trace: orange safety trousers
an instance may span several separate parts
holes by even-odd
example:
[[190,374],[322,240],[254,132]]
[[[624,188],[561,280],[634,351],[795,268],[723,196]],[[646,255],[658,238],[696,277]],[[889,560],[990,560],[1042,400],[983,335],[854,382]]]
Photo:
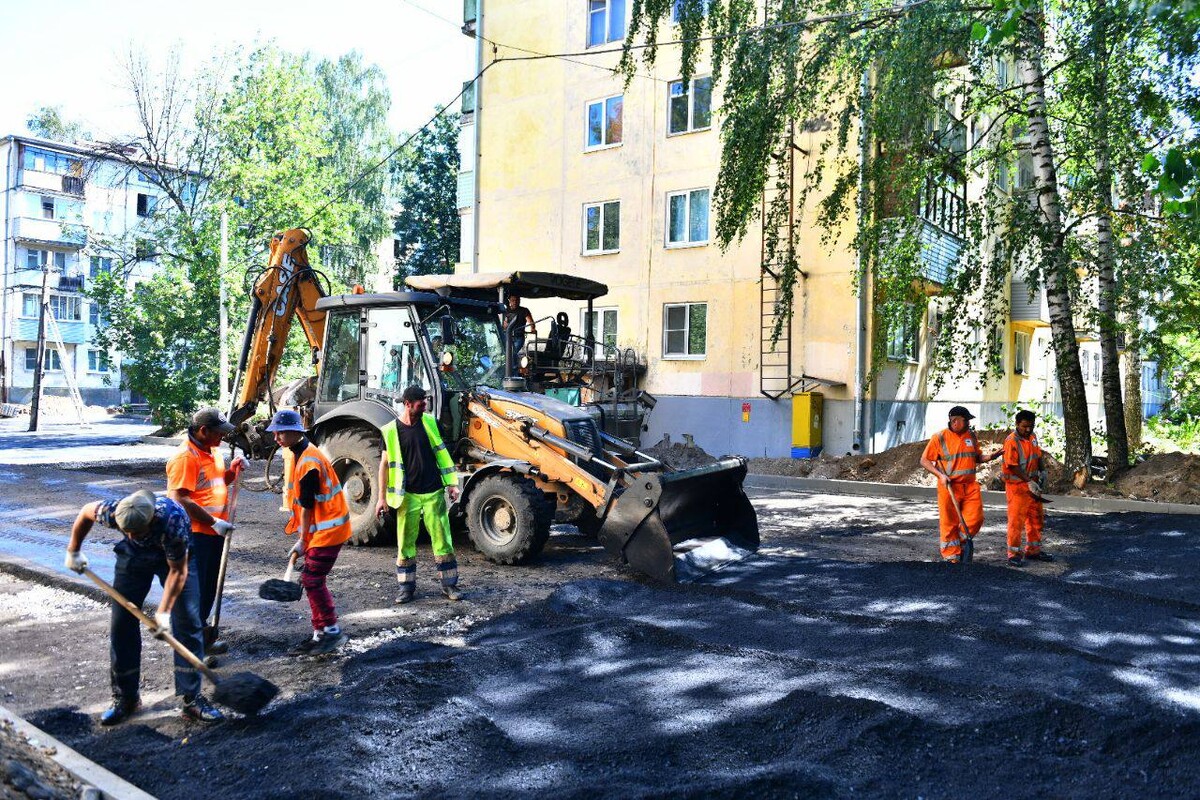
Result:
[[[939,482],[937,490],[938,496],[940,539],[940,550],[942,558],[956,560],[961,557],[961,525],[944,484]],[[978,482],[973,480],[968,482],[956,481],[950,484],[957,500],[968,534],[972,537],[978,534],[982,526],[984,517],[981,490]]]
[[1018,557],[1022,554],[1021,542],[1023,530],[1025,535],[1025,555],[1032,556],[1040,553],[1041,536],[1044,525],[1044,505],[1034,498],[1026,483],[1007,483],[1006,490],[1008,522],[1007,527],[1007,549],[1009,557]]

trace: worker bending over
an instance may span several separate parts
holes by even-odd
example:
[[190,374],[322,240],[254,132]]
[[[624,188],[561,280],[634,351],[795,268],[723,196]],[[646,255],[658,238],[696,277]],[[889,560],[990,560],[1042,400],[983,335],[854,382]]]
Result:
[[351,536],[349,509],[342,486],[332,465],[323,452],[306,438],[300,416],[295,410],[278,410],[267,428],[280,448],[291,449],[290,470],[285,476],[284,501],[291,515],[285,531],[298,537],[293,552],[303,559],[301,582],[310,605],[313,635],[289,651],[291,655],[324,655],[341,647],[350,638],[339,628],[334,599],[326,584],[326,580],[344,544]]
[[396,571],[400,590],[395,602],[401,604],[411,602],[415,595],[416,569],[416,543],[422,520],[430,536],[443,594],[451,601],[459,600],[457,563],[450,530],[446,492],[452,503],[458,499],[457,473],[437,426],[436,417],[426,413],[426,391],[418,386],[408,386],[402,394],[403,406],[398,421],[389,422],[382,430],[385,447],[379,466],[379,485],[385,488],[376,511],[381,517],[389,506],[396,509],[398,557]]
[[[1053,557],[1041,550],[1041,536],[1044,525],[1044,506],[1041,497],[1045,476],[1043,454],[1034,431],[1036,416],[1032,411],[1022,410],[1015,416],[1015,430],[1006,439],[1004,445],[1003,477],[1005,482],[1008,520],[1007,531],[1007,548],[1008,564],[1017,567],[1023,566],[1022,554],[1028,560],[1053,561]],[[1024,554],[1021,547],[1022,531],[1025,535]]]
[[[89,560],[79,549],[95,522],[121,531],[125,535],[115,547],[116,559],[112,584],[118,593],[140,608],[156,576],[164,589],[154,619],[162,632],[169,627],[173,636],[200,659],[205,658],[199,609],[200,595],[193,557],[189,559],[192,528],[186,511],[173,500],[142,490],[117,501],[93,502],[82,507],[73,526],[64,562],[67,568],[83,574]],[[114,704],[100,716],[101,725],[116,725],[131,716],[140,706],[140,671],[141,637],[138,619],[114,600],[110,628],[110,674]],[[175,693],[182,698],[182,713],[186,718],[204,722],[222,721],[224,715],[201,695],[201,675],[177,652],[174,658]]]
[[[233,482],[248,463],[243,456],[236,457],[227,470],[219,450],[224,437],[236,429],[217,408],[202,408],[194,414],[186,440],[166,465],[168,496],[184,508],[191,520],[192,548],[200,593],[200,616],[202,621],[208,620],[216,597],[220,562],[224,543],[223,537],[231,535],[235,527],[228,519],[227,486]],[[228,651],[227,642],[216,638],[217,632],[212,627],[204,626],[205,651],[210,655],[219,655]]]
[[[976,476],[978,466],[1000,457],[1004,451],[999,450],[985,457],[980,450],[977,436],[968,422],[975,417],[964,406],[955,406],[949,410],[948,427],[931,438],[921,457],[921,466],[936,476],[940,524],[940,550],[942,559],[949,563],[960,563],[962,554],[962,535],[974,537],[983,526],[982,494]],[[950,499],[951,491],[957,501],[962,518],[961,523]]]

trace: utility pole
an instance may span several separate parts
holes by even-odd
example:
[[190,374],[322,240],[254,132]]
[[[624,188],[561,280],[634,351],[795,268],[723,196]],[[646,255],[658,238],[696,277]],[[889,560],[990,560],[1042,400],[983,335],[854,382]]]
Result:
[[220,219],[220,249],[218,274],[219,292],[219,407],[224,409],[230,405],[230,393],[228,384],[229,358],[227,339],[228,328],[227,307],[227,290],[225,276],[228,264],[228,212],[223,210]]
[[43,279],[39,317],[36,353],[36,362],[34,374],[29,431],[37,431],[38,427],[41,394],[45,355],[45,333],[46,325],[45,316],[47,311],[49,294],[48,282],[50,271],[50,266],[48,262],[43,267]]

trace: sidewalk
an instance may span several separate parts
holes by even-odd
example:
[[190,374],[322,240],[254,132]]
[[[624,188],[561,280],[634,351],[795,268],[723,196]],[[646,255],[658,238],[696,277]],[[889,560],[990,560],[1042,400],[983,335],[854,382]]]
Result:
[[47,419],[41,422],[37,432],[28,432],[29,418],[25,416],[0,420],[0,465],[52,465],[68,467],[137,461],[166,461],[178,447],[159,438],[153,443],[143,443],[142,439],[156,430],[157,426],[152,423],[104,415],[81,423],[75,420]]

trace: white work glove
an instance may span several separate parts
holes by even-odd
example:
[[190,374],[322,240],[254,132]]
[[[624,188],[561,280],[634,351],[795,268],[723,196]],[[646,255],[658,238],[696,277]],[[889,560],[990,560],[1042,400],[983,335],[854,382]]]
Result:
[[88,558],[80,551],[73,551],[67,550],[65,553],[64,565],[66,568],[82,574],[89,564]]
[[154,637],[161,639],[163,634],[170,631],[171,619],[171,615],[169,612],[157,611],[154,615],[154,619],[157,627],[153,632]]
[[306,549],[304,544],[303,539],[298,539],[295,544],[291,550],[291,552],[296,554],[299,557],[304,557]]
[[460,491],[457,485],[447,487],[447,492],[451,503],[457,502],[460,495]]
[[1038,481],[1034,480],[1030,480],[1027,485],[1030,492],[1036,495],[1041,495],[1041,487]]
[[230,465],[229,469],[233,471],[235,475],[238,474],[249,466],[249,461],[242,455],[238,455],[233,460]]
[[219,519],[214,519],[212,526],[214,530],[218,535],[227,537],[230,536],[236,527],[233,523]]

